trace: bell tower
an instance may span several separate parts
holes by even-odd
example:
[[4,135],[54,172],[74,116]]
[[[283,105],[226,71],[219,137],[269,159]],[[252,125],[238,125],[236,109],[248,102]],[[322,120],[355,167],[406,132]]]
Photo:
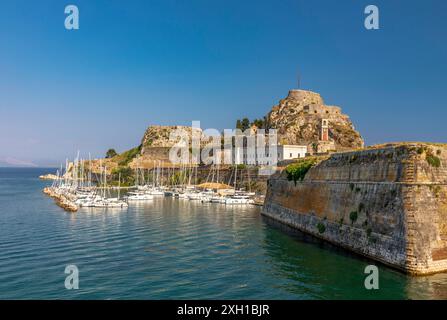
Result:
[[320,140],[323,141],[329,141],[329,130],[328,119],[321,119],[321,125]]

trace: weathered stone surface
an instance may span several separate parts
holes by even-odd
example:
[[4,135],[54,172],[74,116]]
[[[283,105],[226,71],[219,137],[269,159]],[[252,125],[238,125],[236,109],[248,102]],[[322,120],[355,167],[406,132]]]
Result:
[[281,100],[278,105],[274,107],[267,116],[267,127],[278,129],[278,141],[283,144],[292,144],[307,145],[310,152],[316,151],[316,145],[319,141],[320,137],[320,127],[321,119],[329,119],[329,139],[334,142],[336,150],[340,151],[361,148],[364,144],[363,140],[359,133],[355,130],[353,125],[348,116],[342,113],[341,108],[334,106],[326,106],[321,96],[317,93],[304,90],[291,90],[286,98]]
[[[267,193],[263,214],[355,252],[375,259],[412,274],[428,274],[447,270],[447,146],[428,144],[406,144],[385,146],[358,151],[335,154],[310,169],[303,181],[295,183],[287,180],[285,173],[278,174],[269,180]],[[428,163],[434,158],[439,159],[439,166]]]
[[[178,130],[182,130],[188,135],[190,140],[192,136],[193,128],[189,126],[167,126],[153,125],[148,128],[145,133],[142,140],[142,154],[144,154],[148,148],[154,147],[165,148],[169,148],[173,146],[176,141],[170,141],[170,135],[172,131]],[[202,132],[200,129],[196,128],[195,129],[199,137],[201,136]]]

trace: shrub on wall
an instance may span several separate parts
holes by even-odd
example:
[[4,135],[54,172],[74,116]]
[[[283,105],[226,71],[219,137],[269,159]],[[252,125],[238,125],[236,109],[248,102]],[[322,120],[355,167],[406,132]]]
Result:
[[297,180],[298,181],[302,181],[309,170],[310,168],[316,164],[316,158],[308,158],[310,159],[305,159],[292,164],[286,167],[285,171],[287,175],[287,179],[290,181],[294,181],[296,185]]
[[352,211],[350,214],[350,219],[352,224],[357,220],[358,216],[358,215],[357,211]]
[[358,207],[358,211],[361,212],[364,210],[365,206],[363,203],[360,203]]
[[[426,157],[425,157],[428,164],[433,167],[440,167],[441,163],[441,162],[440,158],[435,155],[432,149],[427,147],[428,146],[422,146],[417,149],[418,154],[423,154],[424,152],[426,153]],[[441,154],[441,150],[437,150],[435,154],[439,155]]]
[[429,164],[430,165],[434,167],[440,167],[441,163],[440,158],[432,154],[427,154],[426,159],[426,160]]
[[317,228],[320,234],[324,233],[326,229],[325,225],[323,223],[319,222],[317,225]]

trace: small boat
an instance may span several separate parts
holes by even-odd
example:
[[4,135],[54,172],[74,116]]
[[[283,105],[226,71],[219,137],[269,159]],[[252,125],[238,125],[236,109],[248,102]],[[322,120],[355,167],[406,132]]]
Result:
[[137,192],[130,192],[126,199],[129,201],[145,201],[154,199],[152,194]]
[[199,192],[189,192],[191,193],[187,193],[186,197],[190,200],[201,200],[202,198],[202,194]]
[[180,199],[188,199],[188,194],[186,193],[177,193],[179,194],[175,197],[178,197]]
[[163,195],[165,194],[163,190],[157,189],[153,189],[149,191],[149,194],[152,195],[157,195],[155,196]]
[[236,204],[253,204],[254,202],[253,198],[252,200],[248,195],[234,195],[227,198],[226,197],[225,204],[231,205]]
[[221,196],[213,196],[212,198],[211,196],[210,202],[213,203],[225,203],[225,199],[226,201],[225,197]]

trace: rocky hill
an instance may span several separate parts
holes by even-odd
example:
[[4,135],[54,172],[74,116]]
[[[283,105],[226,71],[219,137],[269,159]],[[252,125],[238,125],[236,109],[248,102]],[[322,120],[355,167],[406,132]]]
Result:
[[325,105],[321,96],[317,93],[304,90],[291,90],[286,98],[281,100],[278,105],[274,106],[266,117],[267,127],[278,129],[278,142],[282,144],[292,144],[307,145],[309,151],[317,152],[316,147],[320,141],[321,119],[327,119],[329,126],[329,140],[333,142],[334,149],[338,151],[361,148],[364,146],[364,142],[360,134],[355,129],[348,115],[343,114],[340,107]]
[[[323,100],[319,94],[310,91],[300,90],[291,90],[286,98],[280,101],[265,118],[266,122],[261,125],[270,128],[276,128],[278,132],[278,142],[282,144],[294,144],[307,145],[309,153],[323,152],[333,150],[340,151],[363,148],[363,139],[355,129],[348,116],[342,113],[339,107],[325,105]],[[101,166],[99,160],[92,161],[92,170],[99,173],[104,165],[111,171],[119,167],[144,168],[152,168],[160,165],[160,161],[164,166],[169,166],[169,150],[177,141],[170,141],[170,134],[175,130],[182,130],[187,133],[191,142],[193,128],[189,126],[171,126],[153,125],[148,127],[144,134],[140,145],[108,159],[101,159]],[[329,128],[329,140],[325,143],[320,141],[321,119],[327,119]],[[205,138],[199,128],[194,130],[198,130],[203,142]]]
[[[141,142],[142,148],[141,152],[143,155],[148,148],[158,147],[169,148],[173,146],[175,142],[169,140],[172,131],[179,130],[183,130],[188,134],[190,140],[194,128],[187,126],[171,126],[151,125],[146,131],[142,139],[142,144]],[[194,129],[194,130],[198,130],[198,134],[201,135],[201,129]]]
[[131,167],[136,167],[151,168],[154,166],[154,162],[162,161],[167,165],[169,162],[169,151],[179,140],[170,141],[170,134],[176,130],[180,130],[186,133],[190,142],[192,141],[192,136],[193,130],[197,130],[199,136],[203,135],[201,129],[194,128],[186,126],[171,126],[151,125],[146,131],[142,139],[140,154],[130,163]]

